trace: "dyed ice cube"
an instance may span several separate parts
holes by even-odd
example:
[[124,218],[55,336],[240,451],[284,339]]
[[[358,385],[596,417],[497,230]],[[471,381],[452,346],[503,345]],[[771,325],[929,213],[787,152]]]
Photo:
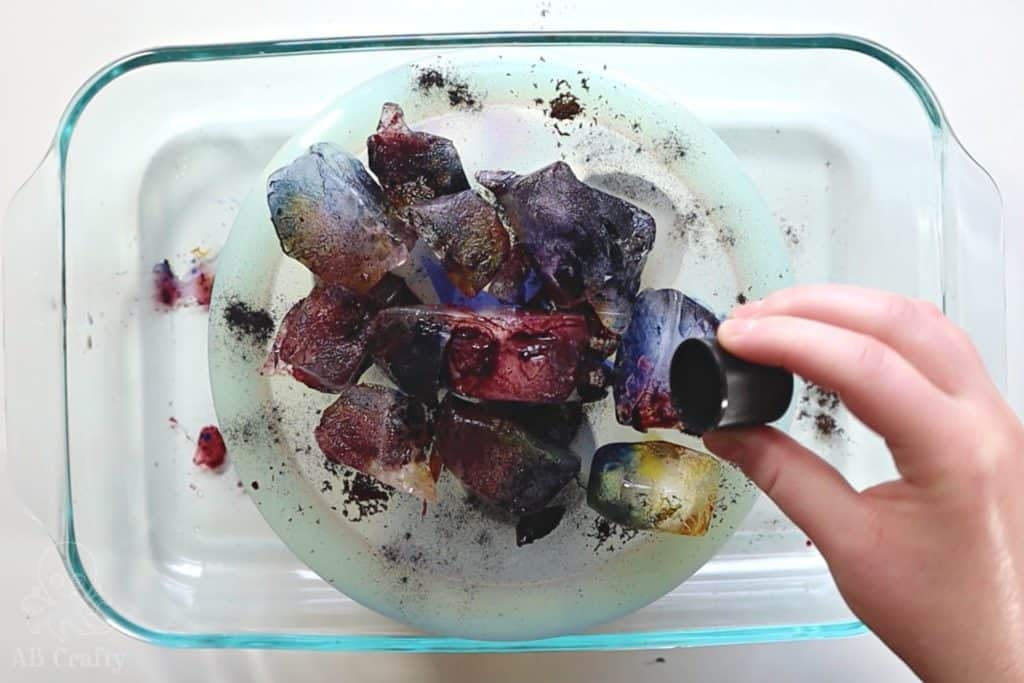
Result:
[[591,305],[604,326],[616,333],[621,333],[628,321],[629,311],[638,289],[642,271],[655,237],[655,221],[649,214],[628,202],[591,187],[580,181],[565,162],[556,162],[524,177],[508,171],[484,171],[477,174],[478,181],[493,192],[505,210],[519,243],[530,255],[544,279],[550,296],[559,307],[573,307],[585,302]]
[[359,296],[342,285],[323,284],[315,287],[309,295],[294,305],[284,318],[264,366],[265,373],[288,373],[304,384],[319,391],[333,393],[358,380],[367,364],[367,344],[370,332],[370,322],[379,307],[371,298]]
[[526,305],[537,296],[543,287],[543,283],[532,263],[529,256],[523,247],[518,244],[512,248],[495,275],[488,288],[488,292],[502,303],[520,306]]
[[474,296],[490,282],[509,253],[509,236],[494,207],[472,190],[443,196],[411,206],[402,214],[407,223],[432,249],[441,260],[450,280],[465,295]]
[[324,410],[314,435],[324,454],[332,461],[349,466],[388,485],[429,502],[436,501],[435,474],[438,470],[432,467],[428,452],[432,435],[424,405],[391,389],[369,385],[351,385],[343,387],[337,400]]
[[289,373],[297,380],[314,389],[335,394],[342,386],[356,382],[368,364],[368,344],[374,315],[382,308],[418,302],[399,277],[388,274],[363,297],[341,285],[318,282],[308,296],[295,304],[285,316],[263,367],[265,374]]
[[402,388],[415,396],[429,400],[443,384],[461,395],[483,400],[534,403],[557,403],[569,399],[577,390],[585,398],[595,396],[594,382],[607,384],[607,377],[603,369],[594,367],[594,360],[587,346],[588,335],[585,320],[579,314],[538,312],[506,308],[480,312],[433,306],[391,308],[378,314],[370,344],[375,362]]
[[367,293],[367,297],[375,303],[379,310],[394,306],[409,306],[421,303],[420,299],[414,294],[403,279],[393,274],[389,273],[382,278],[380,282]]
[[485,406],[489,415],[516,423],[542,442],[567,448],[574,440],[583,422],[583,410],[581,402],[573,401],[557,404],[533,404],[514,402],[493,401],[474,403],[453,397],[452,400],[459,404]]
[[433,251],[423,240],[419,240],[410,252],[409,259],[396,273],[401,274],[409,288],[425,304],[440,304],[472,310],[484,310],[502,306],[502,302],[487,292],[482,291],[473,296],[466,296],[452,283],[444,267]]
[[268,180],[268,206],[284,253],[299,261],[324,282],[341,284],[360,294],[367,292],[391,269],[403,263],[408,255],[408,236],[402,233],[403,227],[386,214],[383,193],[359,160],[332,144],[320,142],[289,165],[274,172]]
[[661,531],[690,536],[702,536],[708,531],[718,494],[721,464],[713,457],[670,442],[652,441],[640,443],[612,443],[601,447],[595,454],[591,467],[587,497],[588,505],[607,519],[630,528]]
[[369,165],[383,187],[393,207],[397,209],[419,202],[469,189],[469,185],[456,150],[451,140],[425,132],[411,130],[406,123],[402,109],[396,103],[384,103],[376,132],[367,139]]
[[485,400],[537,403],[555,403],[567,400],[576,390],[581,381],[589,382],[591,378],[588,365],[587,343],[589,336],[584,318],[578,314],[537,312],[505,309],[453,319],[446,361],[446,383],[454,391],[464,396]]
[[634,305],[629,326],[621,339],[614,370],[614,393],[617,421],[641,431],[651,428],[686,428],[680,422],[673,406],[669,383],[670,367],[673,355],[681,342],[688,338],[714,336],[719,321],[713,313],[694,300],[673,289],[648,290],[641,292]]
[[608,387],[613,383],[613,366],[610,360],[605,359],[602,355],[588,348],[583,353],[577,373],[577,389],[580,399],[585,402],[591,402],[603,399],[607,395]]
[[461,481],[465,488],[497,509],[520,515],[532,513],[542,509],[580,470],[580,459],[564,446],[545,440],[532,431],[515,413],[487,403],[475,404],[462,401],[449,394],[442,404],[437,417],[437,431],[435,449],[447,468]]
[[569,402],[558,404],[529,404],[510,402],[488,402],[488,409],[492,414],[512,420],[522,425],[532,434],[542,441],[564,447],[568,447],[574,439],[583,421],[582,405],[578,402]]
[[508,258],[504,261],[488,288],[469,297],[454,286],[441,262],[430,247],[421,238],[410,251],[408,261],[396,270],[416,297],[425,304],[441,304],[476,311],[484,311],[510,305],[521,306],[539,304],[543,284],[537,272],[525,262],[518,259],[517,254],[525,253],[513,247]]
[[530,544],[545,537],[554,531],[560,523],[566,511],[564,506],[555,505],[520,517],[516,525],[516,545],[520,547]]
[[429,307],[398,307],[381,311],[374,320],[370,343],[374,361],[404,392],[430,403],[435,403],[442,381],[445,349],[450,338],[450,327],[451,315],[440,309]]

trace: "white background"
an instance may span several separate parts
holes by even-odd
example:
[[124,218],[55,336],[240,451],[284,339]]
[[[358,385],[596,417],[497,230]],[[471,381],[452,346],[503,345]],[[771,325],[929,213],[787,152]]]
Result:
[[[1021,124],[1024,119],[1023,47],[1017,34],[1024,23],[1024,5],[1010,0],[964,3],[951,0],[859,0],[844,2],[821,0],[675,0],[670,2],[555,0],[448,2],[390,0],[354,3],[341,0],[0,0],[0,205],[4,207],[44,154],[61,113],[77,87],[106,62],[142,48],[173,44],[369,34],[510,29],[592,29],[747,32],[844,32],[875,39],[908,58],[930,81],[963,143],[994,176],[1004,195],[1009,271],[1010,348],[1021,348],[1024,337],[1020,318],[1024,247],[1018,228],[1024,218],[1024,181]],[[891,681],[914,680],[908,671],[873,635],[842,641],[666,651],[662,652],[447,656],[269,652],[168,651],[142,644],[89,621],[89,615],[58,580],[56,556],[45,537],[21,509],[5,481],[0,486],[0,681],[155,681],[199,680],[222,681],[319,680],[372,682],[389,680],[446,681],[692,681],[725,680]],[[39,612],[91,626],[85,635],[61,637],[41,628]],[[1023,359],[1011,354],[1010,377],[1019,377]],[[1020,414],[1024,401],[1019,381],[1011,397]]]

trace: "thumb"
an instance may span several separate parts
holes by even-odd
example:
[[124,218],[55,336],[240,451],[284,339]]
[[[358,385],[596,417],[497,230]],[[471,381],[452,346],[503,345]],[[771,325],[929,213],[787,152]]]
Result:
[[867,514],[866,505],[859,495],[835,468],[782,432],[769,427],[715,430],[704,435],[704,443],[716,455],[735,464],[761,489],[768,495],[789,518],[803,530],[825,555],[856,534],[856,529],[863,528]]

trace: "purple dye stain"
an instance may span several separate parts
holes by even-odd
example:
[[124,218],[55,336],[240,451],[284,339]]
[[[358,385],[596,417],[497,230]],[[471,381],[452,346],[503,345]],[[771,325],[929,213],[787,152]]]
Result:
[[175,276],[168,261],[164,260],[153,267],[154,276],[155,298],[157,304],[164,309],[173,309],[178,303],[181,298],[182,294],[178,279]]
[[209,308],[214,280],[214,259],[205,249],[197,248],[192,250],[188,271],[184,277],[178,277],[167,259],[156,264],[153,269],[154,300],[160,310],[169,311],[181,306],[195,305],[205,310]]

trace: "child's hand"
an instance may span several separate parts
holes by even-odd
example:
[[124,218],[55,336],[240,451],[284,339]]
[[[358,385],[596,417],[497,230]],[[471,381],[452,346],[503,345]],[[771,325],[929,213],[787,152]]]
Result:
[[969,339],[930,304],[880,292],[844,286],[814,286],[786,290],[740,308],[719,328],[718,339],[729,351],[756,363],[779,365],[815,383],[838,391],[848,409],[886,439],[901,478],[857,493],[831,465],[772,428],[721,430],[707,434],[704,441],[714,453],[739,465],[819,547],[851,609],[922,677],[930,681],[1024,681],[1024,428],[990,381]]

